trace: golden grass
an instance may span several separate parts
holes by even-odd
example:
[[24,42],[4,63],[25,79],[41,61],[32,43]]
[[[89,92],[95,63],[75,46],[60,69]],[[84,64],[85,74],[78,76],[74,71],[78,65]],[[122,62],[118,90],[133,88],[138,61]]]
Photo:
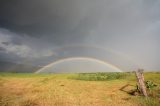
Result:
[[[27,78],[19,77],[0,77],[0,106],[139,106],[141,105],[134,96],[130,95],[127,93],[120,90],[119,89],[128,83],[128,80],[124,80],[102,81],[87,81],[68,79],[62,75],[64,77],[57,77],[50,75],[52,76],[38,77],[25,77]],[[129,83],[136,83],[134,82],[130,82]],[[135,87],[131,87],[131,89],[134,88]]]

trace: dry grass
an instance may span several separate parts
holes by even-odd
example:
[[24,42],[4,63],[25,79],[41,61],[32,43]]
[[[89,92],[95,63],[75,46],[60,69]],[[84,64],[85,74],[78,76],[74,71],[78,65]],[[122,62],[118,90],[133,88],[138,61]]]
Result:
[[[58,75],[58,77],[54,77],[57,75],[47,75],[49,76],[39,77],[25,77],[27,78],[19,77],[14,77],[10,76],[6,77],[0,77],[0,106],[140,106],[142,102],[138,102],[137,97],[132,96],[127,93],[120,90],[118,90],[129,82],[127,80],[123,80],[101,81],[87,81],[68,79],[63,75]],[[131,89],[134,88],[135,87],[131,87]],[[133,83],[135,82],[131,82],[129,83]]]

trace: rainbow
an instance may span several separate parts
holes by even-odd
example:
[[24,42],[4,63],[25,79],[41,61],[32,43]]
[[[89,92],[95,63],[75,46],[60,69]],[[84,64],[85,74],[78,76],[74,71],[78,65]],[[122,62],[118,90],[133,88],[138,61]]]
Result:
[[95,45],[91,45],[79,44],[76,44],[72,45],[65,45],[61,47],[54,48],[53,51],[63,50],[62,51],[65,49],[70,48],[76,48],[80,47],[85,48],[90,48],[97,49],[97,51],[102,50],[103,50],[107,53],[109,53],[109,52],[114,55],[121,57],[122,57],[130,63],[131,63],[137,67],[141,67],[144,65],[140,64],[137,64],[137,62],[138,61],[134,60],[135,59],[130,56],[126,54],[119,51],[114,50],[110,48],[106,47],[99,46]]
[[118,72],[122,72],[122,70],[117,67],[116,66],[101,60],[93,58],[87,57],[67,57],[69,58],[64,58],[53,62],[51,63],[50,63],[42,68],[35,72],[36,73],[44,72],[45,70],[52,67],[53,66],[62,62],[65,62],[75,60],[83,60],[94,61],[98,63],[107,66],[105,67],[109,67],[117,71]]

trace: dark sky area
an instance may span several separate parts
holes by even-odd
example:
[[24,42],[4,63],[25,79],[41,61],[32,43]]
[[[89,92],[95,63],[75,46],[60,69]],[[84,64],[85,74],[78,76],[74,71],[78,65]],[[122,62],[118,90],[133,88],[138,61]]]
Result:
[[[72,57],[84,57],[95,58],[114,65],[118,67],[123,70],[132,70],[138,68],[143,68],[147,70],[160,70],[160,27],[160,0],[0,0],[0,61],[4,61],[17,63],[30,64],[38,66],[43,66],[54,61]],[[83,59],[86,61],[84,62],[86,65],[87,60]],[[74,59],[70,64],[75,61]]]

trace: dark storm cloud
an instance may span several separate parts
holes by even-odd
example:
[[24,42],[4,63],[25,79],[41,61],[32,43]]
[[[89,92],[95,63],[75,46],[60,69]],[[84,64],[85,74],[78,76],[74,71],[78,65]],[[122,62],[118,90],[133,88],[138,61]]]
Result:
[[9,42],[2,42],[2,44],[7,45],[5,46],[9,45]]
[[[65,43],[70,41],[70,39],[74,39],[76,41],[80,41],[84,40],[87,35],[93,30],[99,31],[110,37],[119,34],[122,36],[129,33],[136,33],[148,24],[148,20],[151,21],[157,21],[153,18],[158,14],[155,11],[157,3],[156,1],[149,5],[150,2],[141,0],[140,1],[122,0],[123,1],[113,0],[102,1],[92,0],[81,0],[83,1],[75,0],[36,0],[12,0],[14,1],[1,0],[1,4],[0,9],[1,13],[1,26],[8,28],[16,32],[26,33],[31,36],[48,36],[46,40],[54,41],[54,43]],[[96,29],[99,28],[103,28],[102,31]],[[103,34],[99,35],[100,36]]]
[[[0,47],[5,49],[6,53],[16,55],[24,58],[31,57],[42,58],[48,56],[57,55],[54,50],[54,48],[61,47],[65,45],[85,44],[86,45],[99,46],[103,48],[111,48],[116,51],[120,52],[122,54],[126,54],[139,64],[148,69],[152,69],[156,67],[156,69],[160,69],[158,65],[160,58],[159,56],[160,50],[158,46],[160,41],[159,33],[160,23],[160,0],[99,0],[35,0],[0,0]],[[100,57],[100,53],[96,55]]]
[[5,48],[1,47],[0,48],[0,52],[4,52],[5,50]]
[[[95,3],[99,3],[95,1],[94,2],[93,4],[89,5],[91,1],[83,1],[81,2],[77,0],[67,0],[69,1],[63,0],[46,0],[48,1],[40,0],[29,1],[23,0],[18,0],[10,1],[2,0],[0,4],[3,4],[0,6],[1,14],[1,19],[0,17],[1,22],[1,26],[9,29],[12,31],[18,32],[20,33],[24,33],[31,36],[38,37],[44,37],[43,39],[45,39],[55,43],[56,44],[61,44],[70,42],[70,40],[77,42],[77,41],[81,42],[89,32],[89,30],[96,26],[97,25],[96,16],[94,19],[94,14],[99,15],[99,14],[98,10],[97,13],[95,10],[99,8],[99,5],[97,8]],[[96,9],[93,8],[96,7]]]
[[[0,27],[0,47],[4,49],[5,49],[6,57],[8,56],[9,57],[16,57],[14,56],[21,58],[37,58],[45,56],[49,56],[53,55],[53,52],[49,49],[48,48],[48,44],[49,46],[48,42],[47,44],[42,43],[42,41],[37,39],[35,39],[31,37],[30,36],[17,34],[8,30],[4,29],[1,29]],[[40,49],[43,48],[45,49]]]

